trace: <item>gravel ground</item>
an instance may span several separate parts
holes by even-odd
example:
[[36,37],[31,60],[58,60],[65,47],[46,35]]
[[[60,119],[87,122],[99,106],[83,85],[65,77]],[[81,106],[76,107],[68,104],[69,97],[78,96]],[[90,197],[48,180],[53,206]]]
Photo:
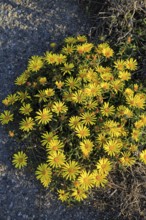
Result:
[[[1,100],[14,89],[13,86],[13,82],[16,77],[25,70],[28,58],[32,55],[41,55],[48,49],[51,42],[61,42],[65,36],[88,33],[90,25],[78,4],[76,0],[18,0],[1,0],[0,7],[0,59],[0,109],[3,110]],[[108,212],[103,214],[94,209],[90,203],[68,208],[55,199],[48,190],[42,189],[39,184],[35,181],[34,176],[29,174],[27,170],[23,172],[19,172],[12,167],[10,160],[15,148],[18,144],[9,139],[2,125],[0,128],[0,205],[0,220],[17,220],[21,219],[36,220],[80,220],[115,219],[114,217],[110,217]]]

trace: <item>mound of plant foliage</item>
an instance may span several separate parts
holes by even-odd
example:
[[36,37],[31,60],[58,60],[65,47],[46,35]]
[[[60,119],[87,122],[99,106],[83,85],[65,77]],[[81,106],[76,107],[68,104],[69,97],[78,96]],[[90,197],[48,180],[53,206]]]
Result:
[[96,188],[108,186],[109,176],[112,171],[123,169],[130,167],[138,162],[146,164],[146,150],[144,146],[146,142],[145,137],[146,115],[145,110],[146,94],[142,84],[137,84],[132,81],[131,74],[137,70],[138,65],[137,61],[125,53],[114,52],[107,42],[96,45],[88,42],[86,36],[78,36],[65,38],[63,45],[57,51],[54,44],[52,50],[48,51],[42,56],[32,56],[29,61],[27,69],[15,80],[16,89],[15,93],[9,95],[2,101],[6,109],[0,115],[0,120],[2,124],[7,126],[10,137],[18,137],[24,141],[30,140],[29,145],[24,147],[19,146],[20,150],[13,155],[12,163],[17,168],[22,168],[27,165],[29,166],[29,156],[32,164],[34,155],[37,160],[33,164],[35,171],[36,178],[41,182],[44,187],[48,187],[56,191],[60,200],[69,202],[74,201],[81,201],[87,198],[91,191]]

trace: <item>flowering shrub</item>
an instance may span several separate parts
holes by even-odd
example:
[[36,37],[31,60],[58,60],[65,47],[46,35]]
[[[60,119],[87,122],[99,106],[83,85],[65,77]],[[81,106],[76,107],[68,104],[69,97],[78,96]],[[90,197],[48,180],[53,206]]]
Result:
[[131,73],[136,70],[138,65],[136,60],[130,57],[126,57],[126,54],[121,55],[115,54],[114,50],[110,47],[108,43],[103,43],[96,45],[88,42],[85,36],[67,37],[62,47],[59,51],[55,52],[54,45],[52,51],[47,52],[42,56],[32,56],[29,61],[27,69],[14,81],[18,88],[15,93],[9,95],[2,101],[6,108],[0,115],[1,125],[10,124],[14,125],[12,130],[8,130],[11,137],[19,136],[23,140],[31,140],[30,145],[24,149],[23,148],[13,155],[13,163],[16,168],[21,168],[29,164],[28,157],[28,153],[33,150],[33,153],[37,159],[37,164],[34,164],[36,178],[41,182],[44,187],[56,188],[60,200],[65,201],[81,201],[88,197],[89,192],[94,188],[108,186],[108,176],[112,170],[126,168],[134,165],[138,160],[146,165],[146,149],[144,149],[145,139],[146,114],[145,109],[146,95],[143,86],[132,82]]

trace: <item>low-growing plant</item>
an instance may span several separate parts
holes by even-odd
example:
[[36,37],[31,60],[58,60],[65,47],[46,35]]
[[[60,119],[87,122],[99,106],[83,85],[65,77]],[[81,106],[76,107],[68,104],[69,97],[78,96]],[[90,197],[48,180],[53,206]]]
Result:
[[[114,52],[107,42],[97,45],[88,42],[86,36],[79,36],[75,37],[67,37],[62,46],[55,50],[56,45],[52,44],[52,50],[48,51],[42,56],[32,56],[29,61],[27,69],[14,81],[17,88],[15,93],[9,95],[2,101],[5,106],[6,110],[0,114],[0,120],[3,125],[7,125],[10,137],[18,137],[24,141],[29,140],[29,145],[23,146],[13,156],[12,162],[16,168],[21,168],[29,164],[28,158],[30,158],[35,170],[36,178],[41,182],[44,187],[49,187],[57,192],[60,200],[69,202],[74,201],[81,201],[87,198],[92,189],[108,186],[110,172],[120,169],[125,169],[132,166],[138,162],[146,163],[145,135],[146,117],[145,108],[146,96],[145,89],[142,84],[134,83],[131,77],[131,73],[135,72],[138,67],[137,61],[125,53]],[[35,154],[36,162],[32,161]],[[10,129],[12,123],[13,129]]]

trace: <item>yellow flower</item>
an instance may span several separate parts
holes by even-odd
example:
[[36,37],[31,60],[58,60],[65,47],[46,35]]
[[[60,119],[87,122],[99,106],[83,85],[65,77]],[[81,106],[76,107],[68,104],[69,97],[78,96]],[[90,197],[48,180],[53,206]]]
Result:
[[66,38],[65,39],[65,43],[72,44],[76,43],[77,39],[76,41],[76,38],[72,37],[68,37]]
[[80,167],[77,162],[73,161],[68,161],[70,162],[65,162],[62,167],[62,175],[65,179],[69,180],[67,179],[71,180],[75,180],[77,176],[80,172]]
[[142,151],[139,156],[140,157],[140,161],[144,163],[145,165],[146,163],[146,149]]
[[122,92],[124,85],[123,81],[122,81],[118,79],[115,80],[111,82],[111,86],[115,92],[116,94],[119,90],[120,91]]
[[81,45],[78,45],[76,49],[79,54],[88,53],[90,52],[93,47],[93,44],[91,43],[85,43]]
[[80,148],[84,156],[84,157],[88,157],[91,152],[93,148],[93,142],[92,141],[88,139],[84,139],[81,143],[80,141]]
[[97,168],[100,173],[108,174],[111,170],[112,168],[111,161],[110,163],[109,159],[102,157],[104,158],[100,158],[96,165]]
[[67,200],[69,197],[69,193],[67,192],[64,191],[66,190],[60,190],[62,189],[58,190],[57,189],[59,201],[60,199],[62,202],[67,201]]
[[123,60],[119,60],[121,59],[118,60],[114,62],[115,66],[115,68],[121,71],[123,71],[125,68],[125,61]]
[[86,125],[94,125],[95,124],[97,120],[95,114],[90,112],[84,112],[86,113],[82,113],[80,117],[83,124]]
[[144,124],[142,120],[139,120],[135,122],[134,125],[136,129],[138,129],[144,126]]
[[27,91],[23,92],[17,92],[18,97],[18,101],[19,99],[22,103],[23,102],[27,99],[31,99],[31,98]]
[[127,80],[131,79],[131,73],[130,73],[127,71],[121,71],[120,70],[119,75],[118,77],[123,81],[129,81]]
[[15,83],[15,84],[19,86],[23,85],[27,82],[28,76],[27,78],[26,74],[24,74],[20,75],[20,76],[16,78]]
[[13,155],[13,159],[12,162],[15,167],[19,169],[27,165],[27,158],[28,158],[24,152],[20,151],[18,153]]
[[78,137],[81,138],[85,138],[89,136],[90,134],[90,130],[85,126],[81,124],[80,124],[76,127],[75,128],[75,132],[76,132]]
[[60,140],[56,139],[54,139],[50,140],[50,141],[47,145],[46,150],[50,153],[61,150],[63,149],[64,145]]
[[84,92],[87,97],[94,97],[102,95],[101,94],[101,86],[97,85],[96,84],[96,83],[90,83],[86,86],[88,87],[85,87]]
[[131,135],[132,139],[136,141],[137,142],[138,142],[141,134],[141,131],[137,129],[133,129]]
[[80,84],[80,82],[79,78],[68,77],[65,81],[65,85],[70,88],[69,89],[69,90],[72,89],[72,90],[78,88],[79,88]]
[[69,123],[69,127],[71,127],[73,129],[78,125],[80,121],[80,117],[78,116],[72,116],[71,118],[70,116]]
[[54,54],[51,52],[46,52],[45,56],[45,60],[46,60],[48,64],[55,64],[56,62],[56,54]]
[[27,117],[21,121],[20,124],[20,128],[21,130],[29,132],[29,131],[33,129],[33,127],[35,124],[32,118],[31,117]]
[[55,136],[53,132],[49,132],[49,134],[47,131],[45,132],[41,135],[42,139],[41,141],[42,145],[43,146],[47,146],[48,147],[51,140],[55,140],[56,139],[57,141],[58,137],[56,134]]
[[127,96],[133,96],[134,92],[132,89],[128,88],[126,88],[124,92],[124,95]]
[[37,116],[35,118],[36,121],[38,121],[38,124],[44,124],[45,125],[52,120],[52,113],[46,108],[45,107],[42,111],[40,110],[36,112]]
[[122,165],[128,167],[132,166],[135,162],[135,158],[133,157],[131,157],[131,153],[129,152],[123,152],[122,155],[122,157],[120,157],[120,161]]
[[55,92],[54,89],[50,88],[45,90],[45,95],[46,93],[47,98],[50,97],[54,96]]
[[144,109],[145,107],[145,103],[146,101],[144,97],[141,97],[141,94],[136,94],[134,97],[134,106],[139,109]]
[[78,90],[72,94],[72,101],[76,103],[82,103],[86,98],[85,94],[82,90]]
[[97,109],[98,103],[98,102],[91,99],[89,100],[84,102],[85,107],[89,110],[93,110]]
[[104,116],[108,116],[106,117],[113,115],[115,112],[115,107],[113,105],[109,106],[109,102],[104,102],[102,107],[100,108],[101,114]]
[[59,168],[60,167],[64,164],[65,160],[65,155],[61,152],[53,152],[48,156],[48,160],[47,161],[51,167],[55,168]]
[[100,76],[102,80],[106,81],[110,81],[114,79],[113,75],[109,72],[105,73],[107,72],[103,73],[101,73]]
[[42,101],[46,102],[47,100],[46,90],[38,90],[38,94],[37,94],[34,96],[39,98],[39,102],[43,102]]
[[83,35],[79,35],[78,37],[77,35],[77,41],[82,43],[87,41],[87,37]]
[[65,82],[60,81],[56,81],[55,84],[59,90],[60,89],[63,87],[64,83]]
[[13,105],[18,99],[18,98],[17,94],[11,94],[7,96],[2,102],[3,104],[8,105]]
[[72,190],[72,194],[71,194],[76,200],[80,202],[81,201],[87,198],[86,190],[81,187],[77,187],[79,188],[73,188]]
[[39,83],[44,86],[47,82],[47,78],[45,77],[40,77],[39,79]]
[[143,123],[143,126],[146,126],[146,114],[141,114],[140,117]]
[[58,115],[61,113],[66,113],[68,111],[68,107],[63,103],[65,102],[57,101],[59,102],[54,102],[53,106],[52,107],[52,112],[54,112]]
[[80,184],[83,189],[87,190],[93,187],[94,183],[93,177],[93,173],[92,175],[91,173],[86,171],[82,171],[78,179],[78,180]]
[[75,49],[76,48],[72,45],[67,44],[66,46],[62,48],[62,53],[67,54],[65,55],[69,55],[73,53]]
[[40,180],[44,187],[48,187],[48,186],[51,181],[51,177],[52,173],[50,167],[47,165],[49,164],[43,163],[38,166],[36,171],[35,172],[36,177],[39,181]]
[[131,59],[127,59],[125,62],[125,65],[128,70],[136,70],[137,68],[137,61],[132,58],[129,58]]
[[64,65],[65,66],[61,67],[61,71],[63,72],[63,76],[64,75],[67,73],[71,74],[71,71],[73,71],[74,65],[73,63],[64,63]]
[[97,142],[100,146],[104,146],[102,145],[105,144],[105,143],[107,139],[107,138],[105,133],[100,133],[99,135],[98,133],[97,139],[96,137]]
[[65,55],[61,54],[57,55],[56,56],[56,64],[58,65],[66,62],[67,57]]
[[11,112],[7,110],[5,110],[3,114],[2,112],[0,115],[0,120],[2,125],[7,124],[11,121],[13,121],[13,114],[11,114]]
[[31,105],[29,103],[27,104],[23,103],[23,104],[20,109],[19,112],[22,114],[26,115],[30,115],[30,114],[32,111]]
[[40,70],[43,66],[44,62],[43,64],[42,57],[36,56],[32,56],[28,63],[28,70],[31,71],[36,72]]
[[109,48],[109,44],[107,43],[101,43],[100,45],[99,43],[96,49],[96,52],[99,54],[101,54],[103,50],[103,49],[108,48]]
[[121,141],[120,141],[117,139],[110,139],[110,140],[106,142],[103,146],[104,150],[106,151],[109,156],[115,156],[117,153],[118,155],[121,149],[122,145]]
[[113,49],[109,48],[111,47],[107,47],[102,50],[102,54],[107,58],[108,58],[112,57],[114,53]]
[[101,185],[103,188],[108,181],[107,178],[106,180],[107,175],[96,170],[94,170],[92,174],[93,174],[93,182],[96,187],[100,187]]

